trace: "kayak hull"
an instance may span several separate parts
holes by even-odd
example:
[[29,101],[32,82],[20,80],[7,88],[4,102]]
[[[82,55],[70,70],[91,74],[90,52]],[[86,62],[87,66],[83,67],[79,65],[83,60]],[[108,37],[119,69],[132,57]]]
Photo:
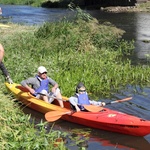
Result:
[[[63,119],[67,121],[83,125],[88,127],[105,130],[109,131],[114,132],[136,136],[145,136],[149,134],[150,134],[150,121],[127,114],[118,111],[107,109],[109,108],[104,108],[102,111],[98,112],[75,112],[71,114],[62,115],[61,119]],[[70,104],[67,97],[63,97],[64,101],[64,104],[65,108],[61,108],[58,104],[57,101],[54,101],[54,104],[49,104],[32,96],[26,89],[19,84],[12,83],[14,84],[5,83],[6,86],[10,92],[12,92],[15,97],[24,104],[29,107],[44,114],[50,111],[55,111],[55,110],[64,112],[69,112],[71,109]]]
[[137,136],[144,136],[148,134],[150,134],[150,121],[142,119],[142,118],[135,117],[131,115],[125,114],[120,112],[114,111],[108,109],[104,109],[103,112],[93,113],[89,112],[81,113],[75,113],[71,115],[65,115],[61,118],[70,122],[76,123],[90,127],[104,130],[126,134]]

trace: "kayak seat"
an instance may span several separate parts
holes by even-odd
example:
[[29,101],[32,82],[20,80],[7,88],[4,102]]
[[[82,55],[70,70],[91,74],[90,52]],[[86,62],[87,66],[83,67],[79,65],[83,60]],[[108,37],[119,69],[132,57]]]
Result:
[[21,86],[16,86],[16,88],[17,88],[24,92],[28,92],[30,91],[26,88],[20,85]]

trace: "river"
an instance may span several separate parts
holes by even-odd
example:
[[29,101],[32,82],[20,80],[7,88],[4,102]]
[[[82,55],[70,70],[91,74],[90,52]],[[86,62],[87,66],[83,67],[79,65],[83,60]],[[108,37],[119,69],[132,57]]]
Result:
[[[85,131],[90,133],[87,136],[89,139],[83,143],[85,145],[78,145],[70,146],[71,141],[69,141],[67,145],[69,149],[73,150],[77,150],[85,147],[85,150],[145,150],[150,150],[150,135],[143,137],[136,137],[115,133],[105,131],[86,128],[86,127],[63,121],[64,120],[60,120],[55,123],[54,128],[70,133],[77,129],[75,135],[82,136],[79,138],[86,138],[79,134]],[[132,60],[136,63],[143,61],[146,62],[146,58],[145,54],[150,54],[150,43],[143,42],[143,40],[150,40],[150,13],[110,13],[102,12],[98,10],[91,10],[86,12],[90,13],[94,17],[103,21],[107,21],[122,29],[127,32],[122,36],[126,40],[135,40],[135,54]],[[74,14],[70,10],[64,9],[59,9],[37,8],[29,6],[4,5],[0,5],[3,13],[4,19],[1,19],[0,22],[4,23],[9,22],[30,25],[41,25],[47,21],[51,22],[58,21],[66,17],[70,17]],[[131,94],[133,97],[132,101],[119,104],[108,105],[109,108],[121,111],[127,113],[127,112],[136,116],[144,118],[150,120],[150,88],[145,87],[142,92],[139,87],[136,87],[139,93],[144,92],[144,95],[134,93],[134,88],[129,86],[128,91],[123,91],[123,95],[116,95],[120,99]],[[34,118],[36,123],[39,123],[42,118],[44,121],[44,115],[27,108],[23,110],[27,114],[32,114],[32,118]],[[49,129],[52,124],[48,124],[47,129]]]

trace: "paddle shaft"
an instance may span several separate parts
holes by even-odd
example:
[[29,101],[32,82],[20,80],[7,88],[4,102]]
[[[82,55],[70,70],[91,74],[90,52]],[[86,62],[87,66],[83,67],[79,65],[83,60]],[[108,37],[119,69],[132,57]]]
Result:
[[[120,100],[113,101],[106,103],[106,105],[115,103],[119,103],[130,100],[133,98],[131,97],[127,97],[129,98],[125,98]],[[61,99],[54,96],[52,96],[40,93],[36,93],[44,96],[49,96],[47,97],[52,98],[63,101],[67,101],[62,99]],[[79,103],[78,105],[80,105]]]
[[[91,105],[83,105],[86,110],[92,112],[98,112],[102,110],[103,108],[104,107],[99,107]],[[107,103],[104,104],[106,105],[116,103],[118,103],[130,100],[133,98],[131,97],[127,97],[129,98],[125,98],[121,100],[112,101]],[[43,95],[44,96],[48,96],[48,97],[63,101],[67,101],[66,100],[60,99],[53,96],[47,95],[41,93],[37,93]],[[80,105],[82,104],[77,104]]]
[[124,102],[132,99],[132,97],[127,97],[129,98],[123,98],[125,99],[113,101],[106,103],[106,105],[116,103]]

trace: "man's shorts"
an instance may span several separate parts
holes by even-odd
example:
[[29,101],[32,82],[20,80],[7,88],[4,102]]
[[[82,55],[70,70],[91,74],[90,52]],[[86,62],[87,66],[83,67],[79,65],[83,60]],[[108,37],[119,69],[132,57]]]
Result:
[[58,87],[55,92],[55,93],[50,92],[49,94],[46,90],[42,90],[40,93],[42,94],[39,94],[35,97],[39,99],[40,99],[41,95],[44,94],[42,95],[47,95],[49,98],[49,103],[52,103],[54,100],[56,96],[57,98],[58,93],[60,93],[60,89]]

